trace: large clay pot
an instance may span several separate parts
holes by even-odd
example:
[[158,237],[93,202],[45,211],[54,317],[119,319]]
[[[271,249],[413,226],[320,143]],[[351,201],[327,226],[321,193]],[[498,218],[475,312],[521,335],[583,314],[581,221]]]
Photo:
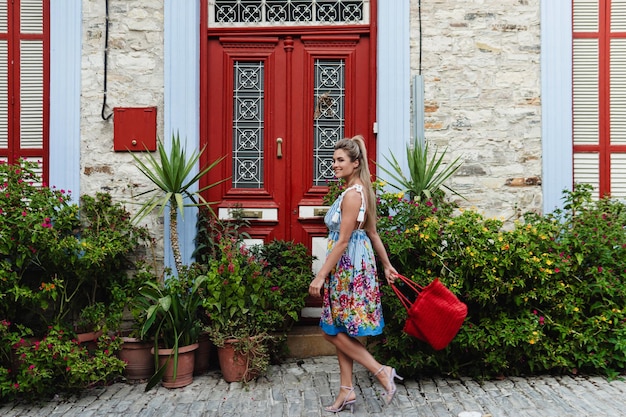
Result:
[[199,336],[198,343],[199,347],[195,352],[195,356],[194,375],[201,375],[205,373],[210,369],[210,365],[211,342],[208,333],[204,333]]
[[249,371],[249,359],[244,353],[236,352],[235,345],[238,340],[236,339],[228,339],[224,341],[223,346],[217,348],[218,358],[223,378],[227,382],[248,382],[258,376],[258,374]]
[[198,343],[178,348],[178,365],[177,374],[174,376],[174,356],[172,355],[172,349],[158,349],[159,361],[159,367],[162,367],[167,362],[166,369],[162,379],[162,386],[168,388],[179,388],[188,385],[193,381],[193,377],[195,358],[195,351],[198,347]]
[[123,342],[118,357],[126,363],[124,371],[124,376],[131,381],[145,380],[150,378],[154,373],[154,357],[151,351],[154,344],[150,342],[143,341],[139,339],[130,337],[123,337]]

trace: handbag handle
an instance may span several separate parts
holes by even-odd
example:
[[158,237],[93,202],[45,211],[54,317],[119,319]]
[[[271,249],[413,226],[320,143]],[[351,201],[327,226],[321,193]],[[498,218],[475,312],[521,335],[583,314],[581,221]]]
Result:
[[[408,278],[399,274],[395,276],[402,281],[406,285],[418,295],[424,288]],[[407,296],[402,293],[396,286],[393,282],[391,285],[392,289],[403,305],[407,311],[411,308],[411,303]]]

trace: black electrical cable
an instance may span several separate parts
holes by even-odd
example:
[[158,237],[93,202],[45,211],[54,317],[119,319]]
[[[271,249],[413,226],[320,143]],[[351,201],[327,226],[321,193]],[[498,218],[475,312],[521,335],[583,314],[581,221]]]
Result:
[[108,49],[109,27],[109,1],[105,0],[105,24],[105,37],[104,60],[104,80],[103,103],[101,113],[102,119],[106,121],[112,117],[113,113],[111,113],[107,116],[105,116],[105,110],[107,107],[107,63]]
[[422,27],[421,6],[421,0],[419,0],[418,3],[418,13],[419,35],[419,59],[418,74],[421,75],[422,73]]

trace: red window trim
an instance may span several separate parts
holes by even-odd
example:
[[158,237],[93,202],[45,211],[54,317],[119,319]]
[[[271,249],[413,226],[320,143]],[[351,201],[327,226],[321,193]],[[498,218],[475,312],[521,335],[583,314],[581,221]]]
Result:
[[[41,158],[43,182],[47,183],[49,176],[49,104],[50,82],[50,0],[42,1],[43,13],[43,34],[21,33],[20,26],[20,20],[21,0],[7,0],[7,22],[8,30],[6,34],[0,34],[0,39],[7,39],[7,61],[9,66],[7,70],[8,82],[8,118],[7,122],[8,142],[8,148],[0,148],[0,157],[12,163],[21,158]],[[42,40],[43,46],[43,93],[42,148],[36,149],[20,149],[20,113],[21,109],[20,96],[20,41],[29,40]]]

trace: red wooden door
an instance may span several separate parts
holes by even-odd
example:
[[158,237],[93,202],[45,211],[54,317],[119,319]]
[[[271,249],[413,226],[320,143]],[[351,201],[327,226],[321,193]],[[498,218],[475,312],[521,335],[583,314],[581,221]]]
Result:
[[250,234],[253,239],[267,241],[275,238],[303,242],[311,249],[313,238],[325,236],[323,197],[327,191],[327,183],[335,178],[331,168],[334,143],[340,138],[362,133],[366,138],[370,155],[376,155],[372,132],[375,112],[372,88],[374,78],[368,34],[344,32],[339,33],[309,34],[283,33],[209,37],[207,48],[207,95],[206,128],[207,162],[225,155],[227,159],[205,179],[205,184],[224,178],[231,178],[220,186],[210,189],[205,197],[210,201],[218,202],[220,217],[229,218],[229,208],[240,207],[251,223]]

